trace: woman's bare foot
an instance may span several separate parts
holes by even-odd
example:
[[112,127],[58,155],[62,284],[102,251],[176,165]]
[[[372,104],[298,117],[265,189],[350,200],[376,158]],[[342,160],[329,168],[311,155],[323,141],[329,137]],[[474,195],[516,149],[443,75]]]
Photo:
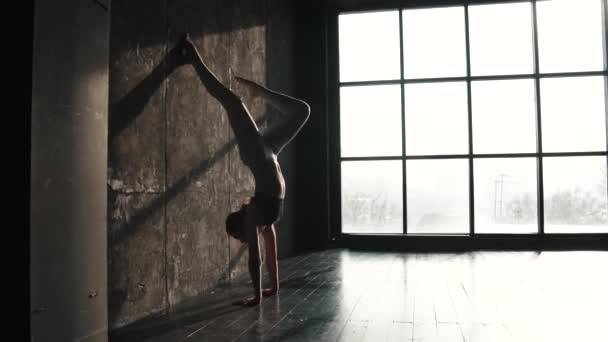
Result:
[[193,62],[196,55],[196,50],[195,46],[188,33],[184,33],[180,38],[176,46],[172,49],[171,54],[176,65],[182,65],[187,64]]

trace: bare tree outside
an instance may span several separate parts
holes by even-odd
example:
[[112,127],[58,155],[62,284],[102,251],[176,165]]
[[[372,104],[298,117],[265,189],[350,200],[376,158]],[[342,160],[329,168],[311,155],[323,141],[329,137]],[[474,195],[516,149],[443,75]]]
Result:
[[545,211],[546,231],[553,232],[608,232],[608,196],[606,168],[606,157],[565,157],[563,158],[546,158],[545,163],[546,172],[545,191]]
[[402,169],[400,161],[368,161],[360,162],[342,162],[342,224],[344,232],[353,233],[373,232],[378,233],[399,233],[403,232]]

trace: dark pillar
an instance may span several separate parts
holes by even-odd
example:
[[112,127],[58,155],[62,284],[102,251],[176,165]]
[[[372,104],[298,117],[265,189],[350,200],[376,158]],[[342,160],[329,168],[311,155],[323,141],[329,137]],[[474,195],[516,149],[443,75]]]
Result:
[[109,0],[89,1],[47,1],[35,0],[33,60],[31,143],[31,186],[30,277],[31,341],[107,341],[107,270],[106,205],[108,73],[109,32]]

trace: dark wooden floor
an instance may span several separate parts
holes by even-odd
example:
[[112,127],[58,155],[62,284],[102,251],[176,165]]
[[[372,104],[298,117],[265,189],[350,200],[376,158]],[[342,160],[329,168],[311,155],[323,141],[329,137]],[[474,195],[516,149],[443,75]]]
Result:
[[261,307],[243,308],[231,305],[232,301],[251,294],[245,277],[237,285],[216,289],[181,313],[148,324],[148,328],[112,337],[111,341],[347,341],[479,341],[490,342],[513,341],[565,341],[608,342],[608,252],[597,251],[561,252],[476,252],[445,254],[360,252],[344,250],[330,250],[287,259],[280,262],[281,295],[265,300]]

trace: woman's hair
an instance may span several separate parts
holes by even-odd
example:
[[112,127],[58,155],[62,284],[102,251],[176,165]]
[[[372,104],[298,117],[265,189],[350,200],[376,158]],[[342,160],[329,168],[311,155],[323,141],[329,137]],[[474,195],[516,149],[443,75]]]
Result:
[[244,241],[243,220],[244,222],[245,209],[243,208],[238,211],[230,213],[227,217],[226,222],[226,231],[229,235],[242,241]]

